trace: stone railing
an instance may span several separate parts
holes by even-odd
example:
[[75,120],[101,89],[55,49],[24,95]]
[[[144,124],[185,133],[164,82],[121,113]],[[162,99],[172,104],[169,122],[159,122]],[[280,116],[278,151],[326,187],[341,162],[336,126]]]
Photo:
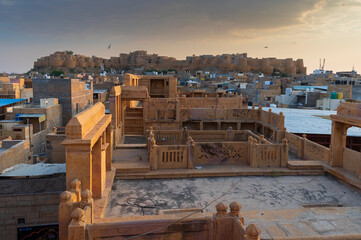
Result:
[[249,162],[250,166],[255,168],[264,167],[287,167],[288,159],[288,142],[285,138],[282,142],[282,144],[258,144],[256,139],[249,137],[248,143],[249,153]]
[[179,96],[180,104],[186,108],[189,106],[191,108],[224,108],[222,107],[229,108],[247,108],[248,104],[248,99],[243,97],[241,96],[243,95],[237,95],[233,97],[196,97],[192,98],[180,97]]
[[222,164],[241,164],[248,165],[248,142],[228,142],[212,143],[204,142],[202,143],[195,143],[194,150],[194,161],[196,165],[201,165]]
[[[163,145],[157,146],[159,145],[155,145],[150,147],[150,162],[152,170],[161,169],[185,168],[188,168],[190,164],[188,160],[187,152],[187,146],[181,145],[177,146]],[[192,166],[189,167],[193,168]]]
[[71,188],[69,191],[65,191],[60,195],[59,216],[59,240],[72,239],[81,239],[85,240],[85,231],[87,224],[92,224],[94,219],[93,208],[93,203],[92,192],[88,190],[82,191],[81,187],[81,182],[78,178],[71,181]]
[[311,141],[307,139],[307,137],[305,134],[301,137],[298,136],[294,134],[287,132],[285,132],[285,137],[288,141],[291,152],[297,155],[299,158],[309,160],[320,160],[329,162],[330,158],[330,149],[326,147]]
[[[70,200],[64,200],[60,206],[67,210],[71,210],[68,206],[77,205],[81,205],[67,214],[69,223],[67,229],[69,231],[66,239],[62,233],[59,240],[83,240],[87,239],[91,240],[100,239],[142,239],[146,240],[157,239],[184,239],[221,240],[225,239],[230,240],[260,240],[261,231],[256,225],[252,224],[245,227],[244,218],[241,214],[241,205],[237,202],[233,202],[228,206],[224,203],[218,203],[215,207],[217,212],[213,213],[203,213],[199,210],[193,209],[181,209],[183,213],[193,215],[186,219],[184,215],[172,214],[164,214],[149,216],[142,216],[110,218],[99,219],[95,222],[89,222],[89,200],[83,203],[83,198],[80,203],[74,203]],[[71,197],[71,193],[64,193],[63,197],[67,199]],[[180,209],[173,209],[169,212],[175,212]],[[67,207],[61,205],[69,204]],[[182,216],[184,219],[180,220]]]
[[256,134],[249,130],[233,130],[231,127],[226,130],[187,130],[187,127],[185,127],[181,130],[153,130],[152,128],[146,132],[148,140],[150,138],[150,134],[152,133],[157,144],[158,145],[178,145],[187,143],[188,137],[192,137],[195,142],[246,142],[249,136],[251,136],[257,140],[259,144],[272,144],[262,135],[260,136]]
[[324,161],[329,162],[330,158],[330,149],[326,147],[309,140],[307,138],[303,138],[303,152],[304,150],[303,158],[309,160],[320,160]]
[[229,141],[207,142],[195,142],[191,136],[189,136],[186,145],[157,145],[157,142],[154,137],[153,130],[150,133],[151,136],[148,140],[148,151],[151,169],[154,170],[168,168],[187,168],[192,169],[196,165],[242,164],[257,168],[258,167],[286,167],[288,162],[288,143],[286,139],[282,140],[282,144],[267,144],[267,140],[261,138],[260,142],[264,141],[264,144],[259,144],[257,139],[250,136],[248,138],[248,142],[233,142]]
[[360,180],[361,178],[361,152],[358,152],[348,148],[343,148],[343,158],[342,167],[351,172],[359,176]]

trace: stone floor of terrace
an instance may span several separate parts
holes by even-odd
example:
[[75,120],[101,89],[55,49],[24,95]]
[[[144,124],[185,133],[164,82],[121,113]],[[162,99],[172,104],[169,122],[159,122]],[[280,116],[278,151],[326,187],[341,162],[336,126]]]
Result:
[[255,223],[262,229],[262,239],[272,239],[276,237],[305,236],[336,234],[350,234],[361,233],[361,194],[330,176],[283,176],[265,177],[250,176],[246,177],[223,177],[180,179],[115,180],[113,186],[105,213],[105,217],[132,217],[157,214],[159,210],[186,208],[201,208],[225,192],[236,183],[235,187],[226,195],[204,210],[204,215],[214,211],[216,203],[223,202],[227,204],[236,201],[242,204],[242,213],[246,224]]

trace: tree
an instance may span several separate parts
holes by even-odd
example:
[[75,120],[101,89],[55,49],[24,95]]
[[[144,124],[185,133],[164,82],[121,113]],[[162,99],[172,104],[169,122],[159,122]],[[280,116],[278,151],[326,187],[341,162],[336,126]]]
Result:
[[64,74],[64,71],[60,70],[53,70],[50,75],[53,76],[57,77]]

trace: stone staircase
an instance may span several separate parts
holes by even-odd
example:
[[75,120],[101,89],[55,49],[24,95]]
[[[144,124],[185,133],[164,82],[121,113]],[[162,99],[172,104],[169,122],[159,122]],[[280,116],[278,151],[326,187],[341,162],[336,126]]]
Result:
[[125,118],[125,126],[124,133],[127,135],[142,135],[144,134],[143,131],[144,122],[143,117],[143,108],[128,108],[126,109]]
[[128,178],[127,176],[131,177],[133,175],[148,173],[150,172],[150,165],[148,159],[148,154],[147,150],[145,146],[139,146],[142,144],[135,144],[137,146],[132,146],[133,144],[124,144],[124,147],[120,147],[113,151],[113,161],[112,166],[116,169],[116,173],[115,177],[124,179]]

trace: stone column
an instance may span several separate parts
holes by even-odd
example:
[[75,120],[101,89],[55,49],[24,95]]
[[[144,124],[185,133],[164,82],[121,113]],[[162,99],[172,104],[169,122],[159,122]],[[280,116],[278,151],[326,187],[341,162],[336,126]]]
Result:
[[71,216],[73,201],[73,195],[72,193],[68,191],[64,191],[64,192],[60,194],[59,214],[58,220],[59,222],[59,239],[62,240],[66,240],[68,235],[68,227],[71,221]]
[[106,171],[110,171],[111,170],[112,152],[112,144],[113,146],[112,139],[112,134],[111,127],[109,124],[108,127],[106,129],[106,137],[105,141],[108,145],[109,144],[106,150]]
[[83,218],[84,218],[84,210],[81,209],[81,208],[77,208],[73,210],[71,214],[72,220],[69,226],[68,231],[68,240],[85,240],[85,234],[86,224]]
[[227,138],[226,136],[227,140],[226,138],[227,141],[232,141],[234,138],[234,133],[232,129],[232,127],[229,127],[227,131]]
[[183,126],[182,133],[182,145],[186,144],[189,136],[189,132],[186,126],[184,128]]
[[84,205],[85,215],[85,219],[86,223],[93,223],[93,215],[94,217],[93,210],[93,203],[92,192],[87,189],[81,193],[81,200],[83,207]]
[[270,108],[268,112],[268,116],[267,123],[270,124],[271,124],[271,117],[272,109]]
[[288,141],[285,137],[282,141],[281,150],[281,164],[280,162],[281,167],[287,167],[288,163],[288,156],[289,150]]
[[149,156],[150,166],[152,170],[157,170],[158,168],[158,158],[160,158],[160,156],[158,154],[157,148],[156,141],[153,134],[150,140],[149,152]]
[[89,145],[77,145],[67,145],[66,148],[66,189],[71,189],[71,182],[77,177],[81,182],[83,189],[91,189],[92,181],[92,153]]
[[330,149],[331,153],[330,160],[330,165],[333,167],[342,167],[343,154],[343,150],[346,146],[346,142],[347,132],[348,127],[346,124],[334,121],[332,123],[331,144]]
[[298,157],[302,159],[304,159],[304,148],[305,140],[307,140],[307,135],[305,134],[303,134],[301,139],[300,140],[300,145],[298,151]]
[[194,160],[194,141],[191,136],[189,136],[187,142],[187,165],[188,169],[193,169],[195,165]]
[[94,198],[101,198],[102,194],[102,170],[101,151],[102,145],[101,136],[96,143],[94,145],[92,149],[92,184],[89,188],[87,187],[83,187],[90,190],[93,194]]
[[242,207],[241,204],[235,201],[236,202],[233,202],[229,205],[230,211],[229,215],[233,217],[234,217],[238,218],[243,225],[244,225],[244,219],[241,215],[240,211]]
[[248,138],[248,145],[249,157],[248,162],[249,160],[250,167],[257,168],[258,166],[257,159],[257,144],[257,140],[250,136]]
[[214,236],[214,240],[222,240],[226,239],[233,240],[234,236],[234,218],[227,214],[227,210],[228,208],[226,204],[222,203],[218,203],[216,206],[216,213],[213,217],[214,231],[215,229]]

